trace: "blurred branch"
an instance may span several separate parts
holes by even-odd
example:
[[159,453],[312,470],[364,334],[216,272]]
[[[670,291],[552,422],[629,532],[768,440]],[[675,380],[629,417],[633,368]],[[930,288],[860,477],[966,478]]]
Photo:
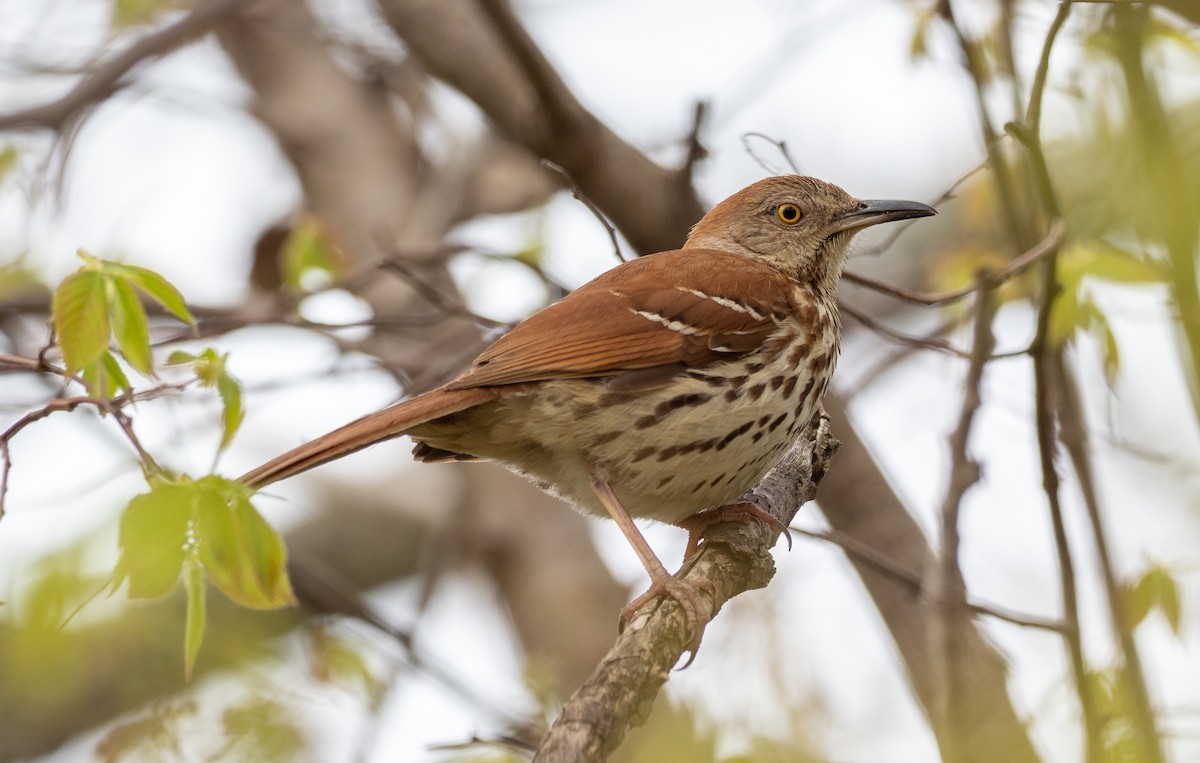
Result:
[[508,5],[494,2],[482,14],[477,0],[377,0],[383,15],[430,72],[475,101],[504,137],[565,168],[601,209],[605,210],[637,252],[646,253],[677,248],[685,239],[688,230],[704,211],[685,173],[660,167],[614,133],[579,103],[519,24],[513,21]]
[[964,65],[973,82],[977,116],[990,166],[1000,199],[1000,211],[1011,239],[1019,245],[1027,245],[1029,238],[1024,222],[1025,216],[1018,201],[1019,197],[1015,185],[1016,181],[988,108],[986,92],[990,79],[987,67],[987,57],[981,42],[968,38],[959,24],[951,0],[943,0],[935,5],[938,12],[947,23],[955,37],[964,56]]
[[[669,598],[648,614],[639,614],[624,631],[588,681],[567,701],[534,758],[535,763],[597,763],[604,761],[653,700],[690,641],[689,628],[681,607]],[[701,613],[706,621],[716,614],[724,603],[737,594],[765,586],[774,575],[774,564],[770,551],[780,532],[759,524],[724,523],[705,532],[703,545],[681,577],[712,596],[712,610]],[[785,528],[802,504],[812,499],[838,445],[829,432],[827,416],[816,416],[793,450],[743,500],[753,499],[782,521]]]
[[693,109],[692,125],[689,131],[686,143],[686,151],[685,160],[680,173],[686,177],[689,184],[693,181],[694,170],[697,164],[708,156],[708,152],[703,144],[701,136],[709,109],[707,101],[698,100]]
[[[841,443],[838,467],[829,471],[822,484],[818,506],[836,537],[854,540],[857,547],[887,550],[890,566],[900,570],[929,570],[935,557],[922,529],[905,507],[858,432],[845,424],[851,420],[842,395],[826,395],[825,406],[837,427],[834,432]],[[1007,694],[1007,663],[978,629],[964,628],[959,653],[964,663],[963,672],[973,677],[968,688],[971,700],[965,704],[962,737],[970,743],[969,751],[976,763],[1031,763],[1040,760]],[[873,600],[900,653],[916,697],[928,716],[932,716],[936,699],[933,687],[929,625],[933,616],[927,598],[909,581],[893,576],[890,570],[858,557],[847,544],[848,557]],[[944,747],[942,727],[931,726],[939,745]]]
[[205,0],[176,22],[143,36],[115,55],[90,67],[76,85],[63,96],[51,102],[35,107],[0,115],[0,130],[19,128],[46,128],[58,130],[88,107],[107,98],[123,86],[122,80],[129,71],[145,60],[165,55],[211,30],[223,14],[240,0]]
[[959,518],[962,501],[966,493],[980,478],[980,466],[969,453],[971,429],[982,402],[982,381],[986,364],[991,358],[995,345],[992,323],[997,307],[994,293],[997,283],[985,269],[977,272],[973,343],[964,386],[965,390],[958,422],[949,440],[951,463],[949,486],[940,511],[940,534],[939,553],[927,578],[929,582],[925,592],[935,613],[930,625],[934,672],[934,692],[937,699],[932,716],[935,723],[941,724],[945,741],[942,750],[944,758],[949,761],[969,760],[967,742],[961,736],[965,727],[961,717],[969,697],[966,687],[969,677],[964,670],[965,665],[959,652],[967,607],[967,593],[959,562]]
[[1059,426],[1058,435],[1070,459],[1079,484],[1093,538],[1112,629],[1115,633],[1122,656],[1121,672],[1131,700],[1136,743],[1140,751],[1139,760],[1149,763],[1163,763],[1165,759],[1161,747],[1160,736],[1138,647],[1133,635],[1134,621],[1129,617],[1125,591],[1117,576],[1103,519],[1095,477],[1088,446],[1088,436],[1083,412],[1078,397],[1077,385],[1061,351],[1051,359],[1055,364],[1053,377],[1058,384],[1056,400]]
[[1114,25],[1116,56],[1124,77],[1128,99],[1128,117],[1134,131],[1148,190],[1153,194],[1149,206],[1152,217],[1152,233],[1165,248],[1171,272],[1168,285],[1179,314],[1179,332],[1191,361],[1187,375],[1196,423],[1200,426],[1200,283],[1196,265],[1200,250],[1200,183],[1187,170],[1185,152],[1193,149],[1184,147],[1172,129],[1155,73],[1144,61],[1151,12],[1145,7],[1114,8],[1110,19]]
[[375,628],[392,639],[404,652],[409,666],[428,677],[442,689],[511,729],[526,746],[530,744],[533,726],[531,720],[515,714],[512,710],[486,698],[456,675],[453,670],[422,650],[416,645],[411,631],[397,627],[367,601],[359,590],[333,567],[311,554],[302,552],[289,558],[288,573],[298,598],[303,606],[314,613],[355,618]]
[[[1092,684],[1089,679],[1080,626],[1076,574],[1061,503],[1061,482],[1056,461],[1056,444],[1054,356],[1062,351],[1050,341],[1050,319],[1054,303],[1062,289],[1058,277],[1057,247],[1053,247],[1042,263],[1042,293],[1038,303],[1035,335],[1030,347],[1034,380],[1035,425],[1043,489],[1047,499],[1059,569],[1060,592],[1063,609],[1063,636],[1067,649],[1075,689],[1083,720],[1085,759],[1090,763],[1098,763],[1103,756],[1102,722]],[[1041,144],[1040,126],[1041,104],[1048,75],[1050,55],[1058,35],[1071,11],[1071,0],[1061,3],[1047,32],[1033,83],[1024,124],[1017,131],[1035,168],[1040,200],[1051,215],[1058,216],[1060,206],[1050,181]]]
[[[788,529],[796,534],[836,545],[848,555],[909,586],[914,594],[921,594],[924,588],[921,574],[902,566],[878,550],[859,541],[853,537],[834,531],[811,530],[792,525]],[[990,603],[968,602],[964,605],[972,614],[991,617],[1017,625],[1055,632],[1061,631],[1061,624],[1054,620],[1014,611]]]
[[963,359],[969,359],[970,355],[939,336],[942,332],[939,327],[931,336],[922,337],[901,333],[887,326],[864,312],[846,304],[842,304],[839,308],[842,314],[851,317],[873,332],[898,344],[915,349],[939,351]]
[[1098,763],[1101,759],[1101,723],[1088,675],[1081,638],[1075,568],[1066,531],[1060,497],[1060,479],[1055,461],[1057,437],[1054,416],[1053,390],[1055,386],[1050,356],[1054,351],[1049,340],[1050,317],[1053,304],[1061,288],[1057,276],[1057,256],[1054,252],[1043,263],[1043,291],[1038,307],[1036,333],[1029,350],[1033,360],[1035,394],[1035,422],[1043,490],[1047,498],[1059,568],[1060,592],[1062,599],[1064,628],[1063,633],[1071,666],[1075,689],[1080,702],[1084,725],[1086,760],[1090,763]]

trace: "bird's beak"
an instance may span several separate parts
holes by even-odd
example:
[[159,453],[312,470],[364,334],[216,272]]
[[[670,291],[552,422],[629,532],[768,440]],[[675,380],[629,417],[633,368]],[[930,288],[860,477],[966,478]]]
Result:
[[835,215],[832,224],[835,232],[859,229],[877,224],[901,220],[931,216],[938,214],[935,209],[923,203],[903,200],[867,200],[860,202],[853,207]]

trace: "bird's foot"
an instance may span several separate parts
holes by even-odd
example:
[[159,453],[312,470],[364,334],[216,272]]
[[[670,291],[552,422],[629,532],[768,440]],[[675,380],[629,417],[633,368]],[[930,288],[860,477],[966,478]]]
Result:
[[684,554],[685,563],[696,553],[701,535],[710,526],[725,522],[738,522],[746,525],[753,521],[759,521],[783,535],[787,541],[789,552],[792,547],[792,538],[789,530],[778,518],[751,502],[741,502],[707,509],[680,520],[676,525],[688,531],[689,535]]
[[702,598],[702,592],[713,593],[712,585],[706,581],[689,582],[670,575],[653,581],[649,588],[621,610],[619,627],[622,632],[641,608],[660,596],[667,596],[678,602],[684,613],[687,626],[688,642],[685,648],[691,654],[681,669],[688,667],[696,657],[708,620],[707,604]]

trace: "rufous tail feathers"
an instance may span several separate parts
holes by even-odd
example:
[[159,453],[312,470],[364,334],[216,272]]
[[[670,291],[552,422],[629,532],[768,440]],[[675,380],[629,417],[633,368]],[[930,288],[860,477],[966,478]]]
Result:
[[385,409],[367,415],[277,457],[240,477],[238,481],[257,489],[308,470],[385,440],[400,436],[413,427],[494,399],[499,394],[496,388],[483,387],[456,390],[436,389]]

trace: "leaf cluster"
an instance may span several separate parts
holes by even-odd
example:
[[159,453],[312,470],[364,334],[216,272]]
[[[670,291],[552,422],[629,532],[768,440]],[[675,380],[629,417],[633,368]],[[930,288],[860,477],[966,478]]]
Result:
[[135,370],[144,375],[153,375],[153,364],[148,317],[142,301],[143,296],[158,303],[168,312],[185,323],[194,324],[194,319],[177,289],[159,274],[149,269],[100,259],[80,250],[78,254],[85,264],[61,282],[54,292],[52,302],[52,319],[67,370],[71,374],[81,373],[91,393],[106,396],[133,389],[129,380],[109,349],[110,340],[114,339],[125,361]]
[[250,503],[251,490],[234,481],[211,475],[194,480],[162,481],[130,502],[121,519],[119,533],[120,556],[114,572],[113,590],[127,582],[129,595],[134,598],[158,598],[168,595],[182,578],[187,598],[185,669],[190,676],[202,643],[205,628],[207,582],[213,585],[236,604],[253,609],[269,609],[296,604],[286,570],[286,550],[282,539]]

